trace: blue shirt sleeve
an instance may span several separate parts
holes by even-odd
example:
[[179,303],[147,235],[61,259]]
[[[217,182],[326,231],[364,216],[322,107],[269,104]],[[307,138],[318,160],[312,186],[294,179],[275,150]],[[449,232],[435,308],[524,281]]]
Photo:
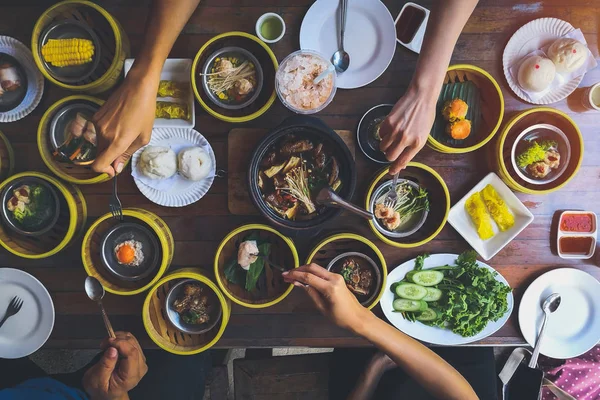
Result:
[[69,387],[58,381],[48,377],[28,380],[12,388],[0,390],[0,400],[87,400],[89,399],[85,393],[77,389]]

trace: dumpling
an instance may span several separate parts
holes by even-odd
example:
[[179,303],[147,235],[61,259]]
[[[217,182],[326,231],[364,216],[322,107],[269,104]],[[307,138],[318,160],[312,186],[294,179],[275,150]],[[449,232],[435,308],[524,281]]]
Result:
[[586,62],[588,55],[588,51],[585,45],[575,39],[567,38],[563,38],[555,41],[548,49],[548,56],[555,65],[557,72],[572,72],[577,70]]
[[529,91],[534,92],[541,92],[547,89],[555,78],[556,68],[553,62],[547,58],[539,56],[531,56],[520,64],[518,75],[518,81],[520,86]]
[[235,82],[234,86],[238,94],[241,96],[248,95],[246,94],[250,93],[254,88],[253,84],[247,79],[243,78]]
[[181,175],[190,180],[197,181],[204,179],[209,175],[212,167],[212,161],[208,153],[200,147],[192,147],[183,150],[178,154],[179,168]]
[[151,179],[165,179],[174,175],[177,171],[177,159],[175,153],[169,147],[155,146],[147,146],[142,152],[138,166],[141,172],[147,177]]

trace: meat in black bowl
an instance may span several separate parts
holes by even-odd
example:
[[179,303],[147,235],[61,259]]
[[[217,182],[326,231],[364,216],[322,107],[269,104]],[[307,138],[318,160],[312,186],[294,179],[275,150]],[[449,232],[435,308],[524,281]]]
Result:
[[328,264],[327,269],[331,272],[339,274],[343,277],[347,287],[356,297],[363,306],[368,306],[374,299],[381,287],[381,273],[376,263],[369,257],[363,253],[355,252],[347,252],[337,256]]
[[330,187],[346,200],[350,199],[354,191],[356,183],[354,159],[343,140],[320,120],[312,117],[295,116],[289,118],[263,138],[255,151],[251,160],[248,178],[251,198],[262,214],[278,226],[295,230],[312,229],[319,226],[340,214],[340,209],[328,208],[317,204],[315,198],[319,191],[325,187]]

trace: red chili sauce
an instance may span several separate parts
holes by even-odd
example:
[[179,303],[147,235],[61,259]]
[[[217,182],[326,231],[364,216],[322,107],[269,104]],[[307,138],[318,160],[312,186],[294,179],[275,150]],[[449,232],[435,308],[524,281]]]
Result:
[[562,231],[571,232],[593,232],[594,229],[592,216],[589,214],[565,214],[562,218],[560,228]]
[[403,43],[407,44],[411,42],[421,25],[426,16],[425,12],[421,9],[408,5],[403,12],[396,24],[397,38]]
[[559,244],[560,250],[562,253],[579,254],[587,254],[590,250],[594,240],[592,237],[581,237],[568,236],[560,238]]

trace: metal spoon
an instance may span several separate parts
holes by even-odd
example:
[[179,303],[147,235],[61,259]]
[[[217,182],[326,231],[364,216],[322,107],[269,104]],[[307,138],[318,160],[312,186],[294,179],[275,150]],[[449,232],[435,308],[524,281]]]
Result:
[[356,206],[348,202],[343,199],[333,191],[329,186],[325,188],[321,189],[316,198],[316,202],[319,204],[333,207],[342,208],[368,220],[371,220],[375,217],[372,213],[362,208]]
[[561,296],[557,293],[553,293],[545,300],[542,306],[544,313],[544,317],[541,329],[531,358],[528,366],[531,368],[536,368],[537,362],[539,355],[544,332],[545,332],[546,325],[549,315],[557,310],[561,302]]
[[105,294],[105,291],[101,283],[94,277],[88,276],[85,281],[85,290],[89,298],[97,303],[100,308],[102,317],[108,333],[110,338],[116,338],[114,331],[102,304],[102,300]]
[[340,46],[339,50],[334,53],[332,57],[332,62],[338,72],[343,72],[347,70],[349,66],[350,62],[350,58],[348,53],[344,51],[344,38],[346,22],[347,12],[347,6],[348,0],[341,0],[340,21]]

